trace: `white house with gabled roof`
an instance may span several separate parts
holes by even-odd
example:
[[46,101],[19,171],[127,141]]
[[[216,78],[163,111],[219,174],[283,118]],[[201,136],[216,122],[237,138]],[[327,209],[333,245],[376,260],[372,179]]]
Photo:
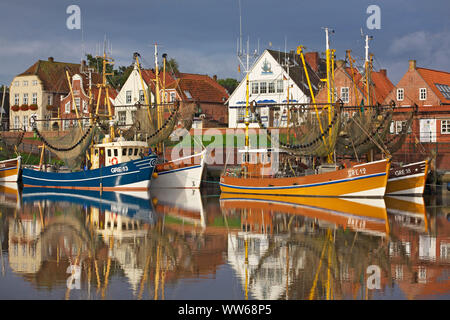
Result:
[[[266,49],[255,62],[249,71],[249,104],[254,100],[257,104],[256,111],[260,116],[261,120],[265,127],[287,127],[287,107],[282,104],[287,102],[289,93],[289,102],[294,103],[308,103],[310,100],[310,94],[303,65],[299,56],[293,52],[287,53]],[[245,128],[244,122],[246,106],[246,79],[245,75],[241,82],[231,95],[228,101],[228,106],[229,118],[228,124],[229,128]],[[319,88],[320,76],[306,63],[313,89],[316,93]],[[255,117],[250,115],[250,127],[259,127]]]

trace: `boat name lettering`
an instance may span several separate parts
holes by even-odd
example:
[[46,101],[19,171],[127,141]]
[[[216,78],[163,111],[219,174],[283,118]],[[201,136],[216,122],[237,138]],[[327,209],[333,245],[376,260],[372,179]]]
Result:
[[127,166],[123,166],[119,167],[111,168],[111,173],[118,173],[127,172],[129,170]]
[[350,169],[348,172],[348,176],[351,177],[355,176],[364,175],[366,174],[366,168],[358,168],[356,169]]
[[348,225],[351,227],[359,229],[364,229],[366,227],[366,223],[365,221],[352,218],[349,218],[347,222],[347,226]]
[[406,175],[411,173],[411,169],[409,168],[402,168],[404,169],[397,170],[394,172],[395,176],[399,176]]

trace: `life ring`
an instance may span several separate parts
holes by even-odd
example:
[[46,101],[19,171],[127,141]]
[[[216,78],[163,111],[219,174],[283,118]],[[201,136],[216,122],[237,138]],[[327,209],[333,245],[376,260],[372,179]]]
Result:
[[113,165],[118,164],[118,159],[115,157],[114,156],[111,160],[111,162]]

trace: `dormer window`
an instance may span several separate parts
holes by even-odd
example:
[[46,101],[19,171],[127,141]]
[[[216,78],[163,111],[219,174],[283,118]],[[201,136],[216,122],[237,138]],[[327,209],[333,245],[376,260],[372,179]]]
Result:
[[403,101],[404,99],[404,90],[403,88],[399,88],[398,90],[397,88],[397,101]]
[[427,89],[425,88],[420,88],[419,97],[419,99],[423,101],[427,99]]

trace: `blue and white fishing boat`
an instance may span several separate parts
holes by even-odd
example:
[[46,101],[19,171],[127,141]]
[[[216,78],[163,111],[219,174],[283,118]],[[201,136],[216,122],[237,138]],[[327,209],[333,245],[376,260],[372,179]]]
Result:
[[143,156],[148,150],[148,144],[143,141],[126,141],[120,138],[115,141],[96,144],[91,148],[91,156],[92,164],[91,168],[75,172],[48,172],[35,170],[27,168],[23,168],[22,175],[23,188],[33,187],[54,188],[88,190],[115,191],[148,191],[150,187],[150,182],[155,166],[157,156],[151,153],[147,156]]

